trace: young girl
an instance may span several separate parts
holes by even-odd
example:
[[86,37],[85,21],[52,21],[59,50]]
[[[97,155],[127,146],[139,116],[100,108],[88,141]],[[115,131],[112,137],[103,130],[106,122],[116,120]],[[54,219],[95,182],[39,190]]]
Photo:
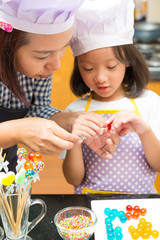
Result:
[[[4,151],[7,155],[6,158],[10,163],[10,169],[13,169],[17,160],[16,153],[17,147],[12,145],[19,143],[25,144],[34,151],[39,151],[45,154],[50,154],[59,153],[65,149],[71,149],[75,143],[82,143],[81,135],[69,133],[79,117],[85,120],[86,124],[89,124],[91,120],[93,121],[92,130],[94,135],[101,132],[106,123],[105,119],[95,114],[75,113],[64,113],[50,106],[50,98],[52,86],[52,75],[60,66],[60,61],[66,48],[70,43],[73,31],[73,18],[74,14],[83,1],[83,0],[76,1],[72,0],[67,1],[63,0],[50,1],[34,0],[35,1],[12,0],[6,1],[0,0],[0,137],[0,147],[9,148]],[[96,152],[101,154],[101,148],[106,145],[100,141],[100,147]]]
[[67,107],[66,111],[90,111],[101,114],[107,118],[108,126],[108,130],[116,129],[120,135],[126,135],[121,138],[121,141],[111,159],[106,160],[100,157],[84,143],[80,146],[75,146],[72,150],[68,150],[63,163],[63,170],[67,181],[75,186],[75,193],[99,193],[114,192],[137,193],[155,193],[154,184],[157,174],[160,169],[160,115],[159,111],[160,107],[160,97],[155,93],[145,89],[149,79],[149,72],[142,56],[132,43],[133,31],[133,19],[134,5],[132,0],[113,1],[109,4],[105,5],[105,0],[85,1],[76,15],[75,34],[72,44],[72,48],[75,58],[74,68],[71,80],[71,86],[72,90],[78,97],[88,93],[88,95],[74,102]]

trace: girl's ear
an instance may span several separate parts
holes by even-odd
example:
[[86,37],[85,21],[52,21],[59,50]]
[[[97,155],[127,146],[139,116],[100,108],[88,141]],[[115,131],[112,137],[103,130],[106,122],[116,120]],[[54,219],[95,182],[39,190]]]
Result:
[[125,64],[126,68],[129,67],[131,66],[129,65],[131,64],[127,63]]

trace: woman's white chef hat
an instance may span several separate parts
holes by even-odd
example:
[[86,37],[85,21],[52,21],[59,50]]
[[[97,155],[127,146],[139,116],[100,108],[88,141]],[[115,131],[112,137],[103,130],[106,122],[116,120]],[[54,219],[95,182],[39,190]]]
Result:
[[133,43],[134,27],[134,1],[132,0],[85,0],[75,15],[74,29],[74,33],[73,40],[71,46],[74,56],[77,56],[87,52],[98,48],[109,47],[120,45],[130,44]]
[[63,32],[70,28],[73,24],[74,19],[74,15],[77,10],[80,6],[84,0],[0,0],[0,16],[1,28],[3,28],[3,24],[7,24],[12,25],[13,28],[23,31],[40,34],[54,34]]

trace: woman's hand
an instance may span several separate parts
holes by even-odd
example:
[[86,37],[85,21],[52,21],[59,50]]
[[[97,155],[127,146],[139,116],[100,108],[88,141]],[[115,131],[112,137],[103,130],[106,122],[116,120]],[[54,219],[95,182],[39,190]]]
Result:
[[[40,118],[23,118],[25,119],[14,120],[2,123],[4,127],[8,130],[9,134],[8,139],[9,142],[6,141],[6,144],[10,143],[9,144],[10,146],[16,144],[21,143],[26,145],[34,151],[39,151],[43,154],[58,154],[73,147],[74,143],[80,142],[80,144],[82,140],[79,137],[68,132],[62,128],[57,124],[53,121]],[[7,145],[3,146],[1,147],[8,147]],[[4,145],[6,145],[5,144],[5,140],[3,144]]]

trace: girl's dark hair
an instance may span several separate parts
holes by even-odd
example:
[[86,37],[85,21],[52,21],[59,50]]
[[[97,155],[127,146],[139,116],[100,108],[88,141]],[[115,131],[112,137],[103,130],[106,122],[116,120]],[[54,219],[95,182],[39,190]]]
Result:
[[20,85],[18,81],[17,71],[14,64],[15,60],[14,57],[17,50],[24,45],[28,44],[29,40],[27,33],[15,29],[10,33],[8,33],[1,29],[0,30],[0,81],[4,83],[13,94],[22,102],[28,107],[31,104],[26,100],[24,92]]
[[[128,45],[116,46],[112,48],[116,58],[127,66],[125,76],[123,80],[122,85],[127,97],[135,98],[139,96],[148,83],[150,79],[150,75],[149,71],[142,54],[139,51],[133,44]],[[70,84],[72,92],[77,96],[82,96],[85,94],[90,92],[90,90],[83,80],[80,73],[76,57],[74,63],[74,68],[71,77]]]

